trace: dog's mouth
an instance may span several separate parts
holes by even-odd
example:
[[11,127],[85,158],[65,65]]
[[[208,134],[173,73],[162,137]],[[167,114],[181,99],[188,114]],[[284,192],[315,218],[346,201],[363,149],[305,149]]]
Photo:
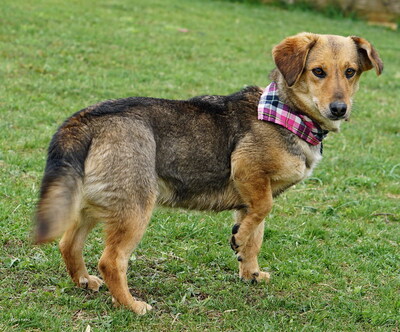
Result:
[[332,114],[329,110],[330,109],[324,109],[319,111],[319,116],[317,116],[315,120],[319,124],[322,129],[335,132],[339,131],[340,126],[343,120],[344,121],[348,121],[350,114],[350,112],[346,112],[345,114],[339,116],[337,115]]
[[317,108],[318,108],[321,115],[331,121],[339,121],[343,120],[347,121],[350,116],[350,108],[346,103],[342,102],[332,102],[326,107],[321,108],[317,107],[320,105],[316,104],[315,104]]
[[346,122],[348,119],[348,115],[347,113],[341,116],[337,116],[332,114],[328,114],[327,118],[330,120],[335,121],[345,120]]

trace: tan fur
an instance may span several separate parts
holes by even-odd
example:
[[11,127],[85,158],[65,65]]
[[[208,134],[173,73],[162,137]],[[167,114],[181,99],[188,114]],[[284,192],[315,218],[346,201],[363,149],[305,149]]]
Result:
[[[303,33],[292,37],[288,38],[274,48],[273,53],[278,68],[282,73],[276,71],[272,73],[271,78],[277,81],[282,97],[286,100],[295,108],[300,110],[321,125],[323,129],[331,131],[339,131],[341,121],[332,121],[328,119],[329,109],[329,104],[335,101],[344,101],[349,107],[345,119],[349,118],[351,113],[352,97],[358,89],[358,82],[361,72],[374,68],[379,76],[383,69],[383,64],[376,51],[367,40],[357,37],[345,37],[330,35],[319,35],[307,33]],[[292,57],[287,56],[288,49],[294,49],[299,48],[308,50],[298,54],[296,58],[303,58],[305,63],[301,66],[301,60],[294,61]],[[312,68],[322,68],[329,74],[322,80],[312,74]],[[353,68],[358,71],[352,79],[346,79],[344,73],[347,68]],[[293,71],[297,75],[290,75]],[[354,48],[355,43],[359,49]]]
[[[197,99],[181,102],[150,100],[128,100],[126,109],[114,113],[109,111],[126,101],[109,101],[104,111],[101,104],[86,109],[72,116],[57,132],[49,151],[57,151],[49,157],[37,212],[37,242],[44,242],[64,233],[60,243],[60,249],[71,278],[78,286],[97,291],[103,282],[100,278],[88,274],[82,254],[85,239],[92,228],[100,221],[105,221],[106,245],[98,266],[102,276],[112,295],[115,304],[124,306],[138,314],[145,314],[152,306],[133,298],[129,291],[126,274],[130,255],[141,240],[156,204],[178,207],[218,211],[235,208],[236,213],[231,242],[239,262],[239,277],[253,282],[270,280],[269,273],[260,270],[257,259],[264,233],[264,220],[272,208],[274,197],[311,174],[321,157],[321,145],[314,146],[272,124],[257,120],[257,105],[263,89],[253,87],[231,96],[204,96]],[[291,107],[308,116],[327,131],[338,131],[342,120],[347,120],[351,112],[352,97],[357,90],[359,77],[363,71],[374,68],[379,76],[384,66],[376,51],[368,41],[359,37],[344,37],[303,33],[284,40],[273,49],[273,56],[277,67],[270,76],[278,85],[280,99]],[[216,132],[221,124],[215,125],[215,114],[206,107],[223,113],[219,121],[231,121],[240,135],[226,127],[226,132]],[[341,102],[349,106],[341,119],[332,118],[330,106],[335,102]],[[214,178],[222,184],[213,187],[214,181],[205,181],[218,169],[221,175]],[[212,149],[227,137],[226,146],[234,142],[231,152],[223,143],[217,152]],[[322,68],[327,77],[319,78],[313,73],[314,68]],[[350,68],[357,71],[350,79],[344,73]],[[160,112],[165,114],[154,119],[151,114]],[[175,122],[185,116],[185,123]],[[205,176],[198,180],[199,171]],[[84,165],[78,164],[84,157]],[[239,123],[235,117],[241,117]]]

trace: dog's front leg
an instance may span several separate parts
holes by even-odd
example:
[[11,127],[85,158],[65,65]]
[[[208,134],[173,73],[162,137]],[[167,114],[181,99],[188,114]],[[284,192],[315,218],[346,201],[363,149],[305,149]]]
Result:
[[[251,282],[255,282],[263,280],[268,281],[270,277],[269,273],[265,272],[261,272],[258,263],[257,257],[259,253],[262,243],[264,231],[264,219],[256,228],[254,232],[250,235],[247,242],[239,252],[240,247],[235,249],[233,243],[232,243],[232,247],[237,253],[237,258],[239,262],[239,276],[244,280],[250,280]],[[238,232],[239,228],[242,223],[243,217],[245,214],[242,210],[236,212],[236,220],[235,224],[232,229],[232,242],[235,241],[236,244],[235,236]]]
[[266,272],[261,272],[258,263],[257,257],[262,244],[264,229],[264,219],[270,211],[272,207],[272,193],[269,179],[256,176],[252,179],[246,177],[246,182],[236,178],[237,188],[247,207],[236,212],[236,222],[232,229],[232,234],[231,243],[232,249],[236,252],[239,263],[239,275],[242,279],[254,282],[264,280],[269,281],[270,275]]

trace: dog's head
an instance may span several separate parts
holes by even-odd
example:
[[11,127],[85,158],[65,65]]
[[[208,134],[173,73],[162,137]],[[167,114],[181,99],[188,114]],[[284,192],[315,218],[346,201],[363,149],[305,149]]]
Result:
[[290,100],[297,107],[319,123],[324,129],[338,131],[341,121],[349,118],[351,111],[352,97],[358,88],[358,81],[362,72],[375,68],[377,75],[380,75],[383,69],[383,64],[376,50],[367,40],[355,36],[345,37],[333,35],[322,35],[307,33],[302,33],[285,39],[273,49],[273,57]]

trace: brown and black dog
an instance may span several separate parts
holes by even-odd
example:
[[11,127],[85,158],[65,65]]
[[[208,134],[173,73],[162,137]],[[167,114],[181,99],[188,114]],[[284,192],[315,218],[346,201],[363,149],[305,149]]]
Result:
[[[58,129],[51,142],[37,210],[36,242],[40,243],[50,241],[63,234],[60,244],[60,249],[70,275],[77,285],[97,291],[102,283],[100,278],[88,274],[82,254],[85,239],[92,228],[101,220],[105,225],[106,245],[98,266],[116,304],[122,304],[140,315],[151,309],[147,303],[135,300],[129,292],[126,274],[130,255],[142,238],[156,204],[192,209],[221,211],[231,209],[236,211],[235,225],[232,230],[231,246],[235,250],[239,263],[239,274],[242,279],[255,281],[268,280],[269,274],[260,270],[257,260],[264,232],[264,219],[271,210],[273,197],[308,176],[321,158],[321,143],[310,144],[282,126],[257,119],[257,109],[263,90],[258,87],[249,87],[228,96],[203,96],[179,101],[149,98],[128,98],[103,102],[80,111],[73,115]],[[275,82],[280,101],[299,114],[307,116],[325,133],[339,130],[340,123],[350,116],[353,95],[358,88],[358,81],[362,72],[375,68],[377,75],[382,74],[383,64],[376,51],[367,40],[357,37],[348,37],[302,33],[285,39],[273,49],[273,57],[277,68],[272,71],[271,80]]]

